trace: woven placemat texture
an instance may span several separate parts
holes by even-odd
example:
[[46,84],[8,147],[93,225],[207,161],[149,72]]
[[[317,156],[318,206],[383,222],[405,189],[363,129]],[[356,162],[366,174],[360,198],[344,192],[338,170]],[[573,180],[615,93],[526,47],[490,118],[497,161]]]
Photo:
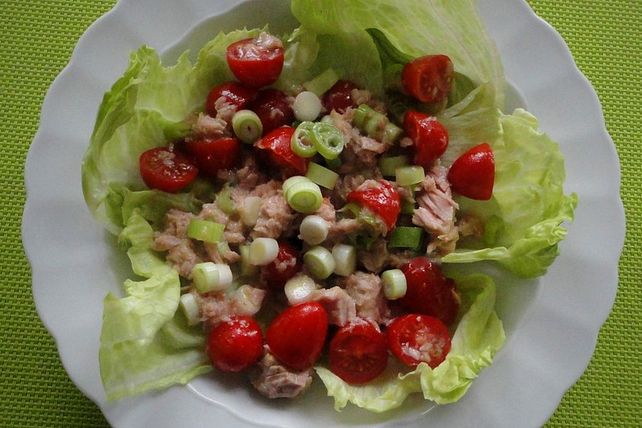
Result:
[[[99,410],[73,386],[61,365],[54,342],[38,319],[32,299],[29,267],[21,245],[20,234],[21,216],[24,202],[23,167],[27,151],[38,125],[39,113],[44,95],[54,78],[66,64],[79,37],[90,24],[113,6],[114,0],[0,0],[0,194],[0,271],[2,282],[0,289],[0,427],[90,427],[107,425]],[[642,2],[638,0],[531,0],[531,4],[539,15],[555,26],[569,44],[579,66],[596,88],[604,107],[608,128],[616,144],[621,159],[623,178],[622,194],[626,208],[628,221],[627,241],[620,265],[620,286],[613,312],[602,329],[592,362],[579,382],[566,394],[548,427],[588,427],[641,426],[641,357],[642,245],[642,95]]]

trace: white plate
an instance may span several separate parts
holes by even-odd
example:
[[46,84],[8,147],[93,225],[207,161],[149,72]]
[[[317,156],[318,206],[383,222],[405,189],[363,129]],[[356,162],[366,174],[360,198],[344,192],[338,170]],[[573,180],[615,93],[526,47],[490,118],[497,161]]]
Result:
[[[567,190],[579,193],[580,203],[559,257],[546,276],[530,284],[502,285],[499,309],[509,338],[492,367],[483,372],[460,403],[438,407],[423,415],[430,406],[414,398],[404,410],[382,418],[351,409],[337,415],[320,389],[296,403],[271,403],[256,396],[248,385],[227,379],[201,378],[187,386],[107,404],[99,377],[98,348],[103,298],[108,291],[117,292],[128,272],[126,260],[113,246],[113,241],[92,218],[84,204],[81,189],[80,166],[103,94],[127,67],[128,53],[145,43],[165,53],[163,58],[170,59],[186,46],[198,47],[219,30],[250,27],[287,15],[286,1],[192,0],[123,0],[110,12],[93,24],[81,38],[67,67],[54,82],[44,102],[40,128],[29,151],[26,168],[27,201],[23,221],[23,242],[32,267],[34,300],[42,320],[56,340],[63,364],[75,384],[100,407],[111,424],[118,427],[229,426],[261,425],[290,426],[371,425],[405,421],[412,426],[455,426],[500,427],[541,426],[553,412],[563,394],[583,372],[595,347],[598,331],[610,311],[617,285],[617,267],[624,236],[624,216],[619,194],[619,166],[613,144],[607,133],[598,99],[585,77],[578,71],[563,40],[548,24],[536,17],[524,1],[480,0],[480,11],[501,53],[507,77],[519,90],[523,99],[513,98],[515,104],[523,103],[540,119],[541,127],[560,143],[568,170]],[[225,14],[241,2],[241,10]],[[595,159],[600,159],[600,168],[593,168]]]

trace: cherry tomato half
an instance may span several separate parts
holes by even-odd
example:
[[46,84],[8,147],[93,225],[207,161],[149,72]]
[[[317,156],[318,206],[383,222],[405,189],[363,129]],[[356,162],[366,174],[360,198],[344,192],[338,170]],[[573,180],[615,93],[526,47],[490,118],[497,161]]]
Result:
[[250,38],[238,41],[228,46],[226,56],[228,65],[232,72],[239,81],[249,86],[258,88],[270,85],[276,81],[281,73],[284,61],[284,48],[279,38],[263,33],[255,38]]
[[404,297],[399,299],[399,303],[407,309],[412,312],[433,316],[439,319],[448,326],[456,319],[459,308],[459,298],[455,290],[454,281],[446,278],[439,267],[426,257],[415,257],[401,267],[407,282],[407,291]]
[[429,103],[439,102],[445,99],[452,88],[454,72],[453,64],[449,57],[445,55],[431,55],[418,58],[405,65],[402,74],[402,84],[405,92],[422,102]]
[[172,193],[178,192],[190,184],[198,176],[198,169],[190,159],[178,152],[172,151],[164,146],[144,151],[139,158],[139,167],[141,176],[146,185],[150,188]]
[[295,130],[291,127],[285,126],[274,130],[260,139],[255,145],[260,150],[266,155],[270,164],[283,169],[286,175],[305,175],[309,161],[309,159],[303,158],[295,154],[291,148],[291,139]]
[[286,94],[276,89],[266,89],[258,92],[254,101],[250,104],[248,108],[256,113],[260,118],[263,128],[263,135],[265,135],[274,129],[286,125],[290,125],[294,120],[294,113]]
[[256,89],[245,86],[237,82],[227,82],[213,88],[208,95],[206,103],[206,112],[211,116],[215,118],[217,114],[216,103],[220,98],[224,99],[226,104],[230,104],[235,106],[237,111],[243,109],[255,96],[257,92]]
[[241,148],[241,144],[238,139],[230,137],[224,137],[216,139],[205,139],[186,142],[186,147],[189,152],[193,154],[196,162],[200,170],[208,176],[215,177],[217,172],[222,169],[231,169],[238,163],[240,156]]
[[213,365],[220,370],[227,372],[239,372],[253,365],[261,358],[263,351],[263,336],[259,325],[252,317],[246,316],[239,316],[231,319],[231,320],[219,323],[210,333],[208,337],[208,342],[207,351]]
[[435,161],[446,151],[449,139],[447,130],[436,118],[413,110],[409,110],[404,117],[404,128],[409,137],[413,141],[414,149],[414,164],[422,166],[427,169],[430,169]]
[[302,266],[298,258],[298,251],[291,245],[284,241],[280,241],[278,254],[275,260],[262,268],[262,277],[269,286],[274,289],[282,289],[287,281],[290,279],[300,271]]
[[384,222],[389,230],[393,229],[397,220],[400,210],[400,197],[398,193],[391,183],[385,180],[377,180],[379,186],[360,186],[355,190],[349,193],[346,198],[348,202],[355,202],[368,209],[380,217]]
[[279,361],[293,370],[301,371],[312,367],[319,357],[323,348],[328,328],[328,316],[323,306],[316,302],[306,302],[286,309],[275,318],[267,329],[266,338],[270,350]]
[[447,177],[451,185],[453,191],[461,195],[472,199],[481,200],[489,200],[492,196],[495,174],[495,169],[494,156],[491,148],[487,143],[483,143],[472,148],[460,156],[451,166]]
[[395,319],[387,328],[388,345],[392,353],[403,363],[411,367],[416,367],[420,362],[425,362],[432,368],[437,367],[446,357],[451,347],[451,340],[448,329],[445,324],[438,319],[430,316],[417,314],[409,314]]
[[331,341],[329,348],[329,367],[331,371],[349,384],[361,384],[371,381],[384,371],[387,365],[388,357],[388,349],[385,335],[374,325],[364,320],[357,320],[339,329]]
[[355,84],[349,81],[343,80],[339,80],[323,95],[322,102],[325,109],[329,112],[333,110],[343,114],[347,108],[355,106],[352,96],[352,91],[358,87]]

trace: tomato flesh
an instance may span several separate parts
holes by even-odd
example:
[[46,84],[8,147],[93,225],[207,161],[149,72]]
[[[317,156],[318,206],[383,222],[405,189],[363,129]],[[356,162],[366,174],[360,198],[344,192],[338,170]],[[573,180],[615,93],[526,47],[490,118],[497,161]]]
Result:
[[216,105],[218,100],[222,98],[226,104],[233,105],[236,107],[236,111],[243,109],[256,95],[257,90],[253,88],[245,86],[237,82],[227,82],[213,88],[208,95],[206,103],[206,111],[210,116],[215,117],[217,114],[217,110]]
[[450,168],[447,177],[451,185],[453,191],[461,195],[472,199],[481,200],[489,200],[492,196],[494,184],[495,172],[494,156],[491,148],[488,143],[483,143],[472,148],[456,159]]
[[262,278],[268,286],[274,289],[282,289],[287,281],[296,275],[301,269],[302,265],[298,258],[298,251],[291,245],[284,241],[279,241],[279,250],[276,260],[262,268]]
[[361,384],[371,381],[384,371],[387,365],[388,357],[388,350],[385,336],[377,327],[370,323],[362,320],[358,320],[339,329],[331,341],[329,348],[329,367],[331,371],[349,384]]
[[267,161],[272,165],[282,169],[285,175],[305,175],[308,166],[309,160],[296,155],[291,148],[291,139],[295,129],[291,127],[285,126],[274,130],[260,139],[254,146],[260,150],[268,157]]
[[352,96],[352,91],[358,87],[355,84],[349,81],[343,80],[339,80],[322,96],[322,103],[325,109],[329,112],[333,110],[343,114],[349,107],[355,106]]
[[238,139],[230,137],[224,137],[216,139],[205,139],[186,142],[186,149],[193,155],[200,170],[205,174],[211,177],[215,177],[218,171],[224,169],[230,169],[237,165],[239,161],[241,149],[241,144]]
[[390,230],[394,228],[401,209],[400,197],[398,193],[391,183],[385,180],[378,180],[379,186],[371,186],[365,187],[361,186],[347,195],[346,199],[350,202],[355,202],[368,209],[381,218],[386,225],[387,229]]
[[294,370],[299,371],[306,370],[313,366],[321,354],[327,333],[328,325],[328,316],[323,306],[316,302],[306,302],[286,309],[275,318],[269,326],[266,333],[267,343],[272,353],[281,363]]
[[249,86],[258,88],[270,85],[277,80],[282,70],[284,61],[284,51],[281,41],[271,36],[262,34],[256,38],[250,38],[238,41],[227,47],[226,57],[229,68],[238,80]]
[[263,128],[263,136],[277,128],[286,125],[290,125],[294,120],[294,113],[286,94],[276,89],[266,89],[258,92],[257,96],[248,108],[256,113],[260,118]]
[[448,56],[444,55],[430,55],[417,58],[404,66],[402,73],[402,85],[405,92],[420,101],[426,103],[436,103],[444,100],[452,88],[453,83],[454,71],[452,62]]
[[436,118],[413,110],[409,110],[404,117],[404,130],[413,142],[414,150],[414,164],[422,166],[426,169],[430,169],[438,158],[442,156],[448,146],[449,139],[447,130]]
[[171,193],[178,192],[190,184],[198,176],[198,168],[191,160],[182,154],[164,147],[159,147],[143,152],[139,158],[139,168],[142,179],[148,187]]
[[445,277],[440,268],[426,257],[415,257],[401,267],[407,282],[407,292],[398,302],[410,312],[432,316],[438,318],[448,326],[456,319],[459,308],[459,298],[456,292],[454,281]]
[[239,372],[255,364],[261,357],[263,353],[263,336],[259,325],[252,317],[246,316],[239,316],[217,324],[212,330],[208,337],[207,353],[213,365],[221,371],[230,372]]
[[434,317],[418,314],[409,314],[395,319],[388,327],[387,332],[388,345],[391,351],[402,363],[414,368],[421,362],[425,362],[432,368],[437,367],[446,357],[451,347],[451,340],[448,329],[442,321]]

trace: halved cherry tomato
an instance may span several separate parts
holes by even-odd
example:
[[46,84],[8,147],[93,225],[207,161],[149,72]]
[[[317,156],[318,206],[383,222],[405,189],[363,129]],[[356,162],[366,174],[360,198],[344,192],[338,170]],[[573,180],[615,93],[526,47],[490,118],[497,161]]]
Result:
[[269,286],[274,289],[282,289],[287,281],[300,271],[302,266],[300,261],[298,259],[298,251],[291,245],[284,241],[279,241],[279,251],[276,259],[272,262],[262,268],[262,277]]
[[452,88],[454,72],[453,64],[449,57],[445,55],[430,55],[418,58],[405,65],[402,74],[402,84],[405,92],[422,102],[429,103],[433,103],[441,101],[445,99]]
[[433,164],[447,149],[449,139],[447,130],[436,118],[413,110],[409,110],[404,117],[404,128],[409,137],[413,141],[414,147],[414,164],[422,166],[427,169],[431,168]]
[[220,323],[209,333],[207,351],[213,365],[220,370],[227,372],[239,372],[255,364],[261,357],[263,353],[263,336],[259,325],[252,317],[246,316],[239,316]]
[[388,345],[392,353],[403,363],[411,367],[416,367],[420,362],[425,362],[432,368],[437,367],[446,357],[451,347],[451,340],[448,329],[444,323],[435,317],[417,314],[409,314],[395,319],[387,328]]
[[339,80],[323,95],[322,102],[325,109],[329,112],[333,110],[343,114],[347,108],[355,106],[351,93],[357,86],[352,82],[344,80]]
[[286,125],[290,125],[294,120],[294,113],[286,94],[276,89],[266,89],[258,92],[254,101],[250,104],[248,108],[256,113],[259,117],[263,126],[263,135],[265,135],[274,129]]
[[479,200],[489,200],[492,196],[495,174],[495,169],[494,156],[491,148],[487,143],[483,143],[472,148],[460,156],[451,166],[447,177],[451,185],[453,191],[469,198]]
[[245,86],[237,82],[227,82],[213,88],[208,95],[206,103],[206,111],[210,116],[215,117],[217,113],[216,103],[220,98],[224,99],[226,104],[230,104],[235,106],[237,111],[242,109],[256,96],[257,90],[253,88]]
[[456,319],[459,308],[459,297],[456,292],[454,281],[445,277],[440,268],[426,257],[415,257],[401,267],[407,282],[407,292],[398,302],[412,312],[433,316],[439,319],[448,326]]
[[336,334],[330,343],[329,352],[329,367],[331,371],[349,384],[361,384],[371,381],[384,371],[387,365],[388,357],[388,349],[385,335],[372,323],[362,320],[357,320],[341,328]]
[[239,140],[231,137],[224,137],[216,139],[205,139],[186,142],[186,148],[193,155],[200,170],[205,174],[209,176],[215,177],[217,172],[222,169],[232,169],[238,162],[240,157],[241,147]]
[[396,222],[400,211],[400,197],[398,193],[391,183],[385,180],[377,180],[379,185],[366,187],[360,186],[355,190],[349,193],[346,198],[348,202],[355,202],[368,209],[381,218],[386,225],[389,231],[394,228]]
[[191,183],[198,176],[198,169],[191,160],[181,153],[173,151],[165,147],[159,147],[143,152],[139,158],[139,167],[141,176],[146,185],[151,188],[173,193],[180,191]]
[[281,72],[284,61],[284,50],[281,41],[273,36],[263,33],[259,37],[241,40],[230,45],[227,49],[227,62],[232,72],[238,80],[247,85],[257,88],[270,85],[277,80]]
[[328,325],[328,316],[323,306],[316,302],[308,302],[287,308],[274,319],[268,328],[266,334],[267,343],[274,356],[283,364],[294,370],[301,371],[312,367],[321,354],[327,333]]
[[296,155],[291,148],[291,139],[295,130],[291,127],[285,126],[274,130],[260,139],[254,146],[262,150],[267,156],[269,161],[272,165],[284,169],[285,175],[305,175],[309,161],[310,160]]

